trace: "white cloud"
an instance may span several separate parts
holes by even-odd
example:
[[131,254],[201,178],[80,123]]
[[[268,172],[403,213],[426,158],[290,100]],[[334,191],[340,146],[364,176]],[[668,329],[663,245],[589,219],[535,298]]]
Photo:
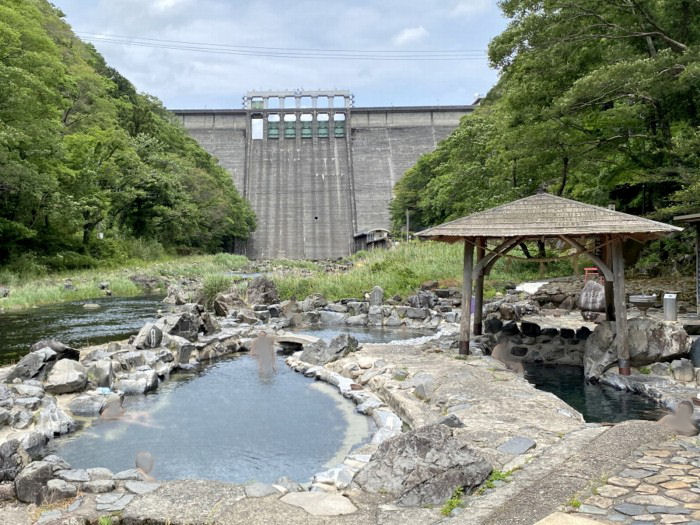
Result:
[[426,38],[430,34],[422,25],[417,27],[403,29],[393,37],[392,41],[395,45],[400,46],[404,45],[418,42]]
[[494,0],[460,0],[455,5],[451,13],[454,16],[471,16],[473,15],[487,12],[491,6],[495,3]]
[[158,10],[164,11],[170,9],[179,5],[183,3],[187,0],[156,0],[154,3],[154,7]]

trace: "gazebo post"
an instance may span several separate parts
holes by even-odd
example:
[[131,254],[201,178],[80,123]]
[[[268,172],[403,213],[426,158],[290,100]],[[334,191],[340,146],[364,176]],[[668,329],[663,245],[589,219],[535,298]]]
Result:
[[611,247],[614,279],[614,300],[615,312],[616,334],[615,340],[617,348],[618,360],[618,370],[621,375],[630,375],[630,357],[627,336],[627,317],[625,295],[624,260],[622,246],[622,239],[617,236],[613,238]]
[[[606,320],[609,321],[615,321],[614,290],[614,283],[608,279],[604,279],[605,306]],[[611,255],[612,251],[609,242],[603,245],[603,259],[606,265],[610,268],[612,268],[612,259]],[[605,237],[605,241],[609,241],[609,239]]]
[[460,322],[459,351],[459,355],[469,355],[470,330],[471,320],[472,275],[473,267],[473,245],[469,238],[464,238],[464,257],[463,276],[462,299],[462,310]]
[[695,242],[696,254],[696,310],[699,317],[700,315],[700,222],[695,224],[696,232],[696,237]]
[[[474,310],[473,335],[482,335],[483,331],[482,323],[483,317],[483,296],[484,288],[485,268],[481,268],[477,273],[475,281],[475,289],[474,293],[475,297]],[[485,255],[485,248],[486,242],[485,238],[477,238],[477,248],[476,252],[477,264],[482,261]]]

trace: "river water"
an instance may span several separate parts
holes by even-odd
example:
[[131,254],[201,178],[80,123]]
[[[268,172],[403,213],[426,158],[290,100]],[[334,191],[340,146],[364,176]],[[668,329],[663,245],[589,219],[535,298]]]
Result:
[[[167,308],[162,302],[163,296],[139,296],[130,298],[118,297],[107,297],[86,301],[72,302],[38,307],[26,310],[0,314],[0,365],[17,361],[27,352],[32,344],[42,339],[53,338],[70,345],[83,346],[128,338],[139,330],[146,322],[155,318],[158,310]],[[86,302],[99,304],[100,308],[95,310],[82,308]]]

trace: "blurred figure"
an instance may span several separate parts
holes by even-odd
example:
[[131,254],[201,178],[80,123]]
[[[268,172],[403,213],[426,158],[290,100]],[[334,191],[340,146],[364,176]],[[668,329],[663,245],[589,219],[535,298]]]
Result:
[[491,356],[501,362],[510,370],[517,374],[524,375],[524,367],[521,361],[509,359],[509,345],[507,344],[507,340],[503,340],[496,345],[491,352]]
[[144,481],[155,481],[154,477],[149,474],[153,471],[154,463],[154,459],[151,453],[145,451],[141,451],[136,454],[135,461],[135,465],[141,476]]
[[692,402],[687,400],[683,400],[677,404],[673,414],[666,415],[659,420],[658,423],[671,429],[679,435],[688,436],[694,436],[698,435],[698,430],[693,420],[694,406]]
[[276,373],[276,359],[274,345],[275,340],[274,336],[268,335],[265,331],[261,331],[256,339],[252,342],[250,355],[257,360],[259,374],[261,378],[270,377]]
[[152,419],[150,413],[143,411],[128,412],[123,408],[121,399],[117,397],[112,397],[107,400],[100,416],[101,420],[113,421],[118,420],[130,424],[137,424],[145,427],[158,428],[157,426],[152,423]]

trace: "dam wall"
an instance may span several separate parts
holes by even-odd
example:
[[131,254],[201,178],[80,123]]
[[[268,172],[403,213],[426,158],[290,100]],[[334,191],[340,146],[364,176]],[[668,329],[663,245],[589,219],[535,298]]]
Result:
[[355,234],[390,227],[388,204],[391,199],[394,185],[421,155],[431,151],[458,126],[460,118],[473,110],[474,106],[397,107],[351,108],[350,99],[334,107],[317,107],[315,100],[311,107],[302,107],[297,96],[296,104],[272,108],[266,102],[239,110],[174,110],[186,131],[230,173],[239,192],[249,200],[257,216],[257,228],[252,237],[240,251],[252,258],[332,259],[352,254]]

